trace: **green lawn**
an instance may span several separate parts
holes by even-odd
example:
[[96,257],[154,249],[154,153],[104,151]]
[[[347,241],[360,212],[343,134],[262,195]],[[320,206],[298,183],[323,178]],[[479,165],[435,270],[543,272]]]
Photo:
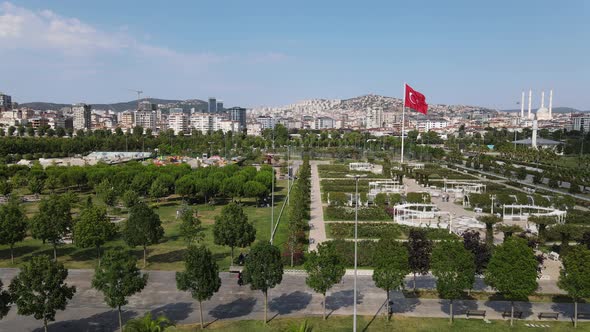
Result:
[[[160,202],[156,211],[160,216],[165,233],[161,243],[149,247],[149,253],[147,269],[156,270],[181,270],[183,266],[182,258],[186,248],[186,244],[179,231],[180,222],[176,220],[176,211],[181,204],[181,200],[173,200],[168,202]],[[221,211],[224,205],[213,205],[200,204],[194,206],[197,210],[205,230],[204,244],[211,250],[222,270],[227,269],[230,264],[230,248],[213,244],[213,229],[214,219]],[[8,246],[0,246],[0,267],[16,267],[27,261],[34,255],[42,254],[53,255],[52,247],[30,237],[15,246],[15,265],[10,264],[10,252]],[[81,249],[71,244],[58,247],[58,260],[63,263],[69,268],[94,268],[96,253],[95,248]],[[260,208],[255,206],[254,201],[247,199],[242,199],[245,211],[257,231],[257,241],[268,241],[270,237],[270,225],[271,207]],[[287,193],[286,181],[278,181],[275,196],[275,219],[278,218],[279,212]],[[283,245],[287,240],[286,208],[275,236],[274,244],[283,250]],[[122,239],[117,239],[106,244],[105,249],[120,247],[132,250],[139,259],[143,256],[141,247],[133,248],[128,248]],[[25,207],[27,214],[32,215],[37,209],[37,203],[26,203]],[[88,194],[81,194],[79,202],[84,202]],[[126,211],[118,211],[117,215],[126,216]],[[236,248],[236,256],[242,250],[248,250]],[[99,200],[94,200],[96,204],[100,204]]]
[[[458,318],[451,325],[448,319],[440,318],[433,318],[395,317],[389,322],[382,316],[359,316],[358,321],[358,331],[422,331],[426,332],[451,331],[467,331],[471,332],[486,331],[500,332],[505,331],[551,331],[555,332],[570,331],[590,331],[590,322],[580,322],[576,330],[570,322],[543,321],[542,324],[550,327],[547,328],[531,328],[524,325],[531,323],[540,323],[531,321],[515,321],[513,327],[509,326],[509,321],[503,320],[494,320],[487,323],[480,318],[470,319]],[[206,327],[206,330],[234,332],[245,332],[254,331],[258,332],[273,331],[304,331],[298,329],[305,320],[313,332],[352,331],[352,316],[331,316],[324,322],[321,317],[295,318],[275,318],[266,325],[260,321],[247,320],[239,321],[217,321]],[[188,332],[200,330],[197,323],[193,325],[181,326],[165,330],[169,332],[176,331]]]

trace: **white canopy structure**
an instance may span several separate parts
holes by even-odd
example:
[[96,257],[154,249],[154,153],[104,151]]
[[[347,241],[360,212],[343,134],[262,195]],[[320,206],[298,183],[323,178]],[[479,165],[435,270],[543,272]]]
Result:
[[396,194],[396,193],[400,194],[405,192],[405,185],[401,184],[396,180],[382,180],[378,181],[373,181],[369,182],[369,191],[367,197],[370,203],[373,203],[377,195],[381,193],[388,194]]

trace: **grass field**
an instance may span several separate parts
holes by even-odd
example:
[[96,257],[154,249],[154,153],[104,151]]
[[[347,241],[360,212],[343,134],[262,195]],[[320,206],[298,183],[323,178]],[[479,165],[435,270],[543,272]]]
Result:
[[[389,323],[383,316],[376,317],[370,316],[359,316],[357,325],[359,331],[418,331],[431,332],[446,331],[467,331],[471,332],[488,331],[500,332],[505,331],[550,331],[554,332],[573,331],[590,331],[590,322],[580,322],[577,329],[573,328],[572,324],[568,322],[559,322],[543,321],[542,324],[550,327],[544,328],[532,328],[524,325],[535,322],[528,321],[515,321],[511,328],[508,321],[493,320],[488,323],[481,319],[455,319],[454,323],[450,324],[448,319],[440,318],[433,318],[393,317]],[[274,319],[266,325],[260,321],[245,320],[241,321],[217,321],[207,326],[205,330],[236,332],[247,332],[254,331],[258,332],[283,331],[303,331],[298,328],[305,322],[312,332],[335,332],[352,330],[352,316],[334,316],[324,321],[319,317]],[[200,327],[196,324],[188,326],[181,326],[165,330],[169,332],[176,331],[181,332],[200,331]]]
[[[183,266],[183,255],[186,248],[186,244],[179,231],[180,222],[176,218],[176,211],[182,203],[179,199],[173,201],[158,203],[156,211],[160,216],[165,233],[164,237],[159,244],[148,247],[149,253],[147,269],[156,270],[181,270]],[[205,230],[205,238],[203,242],[212,252],[222,270],[227,269],[230,264],[230,248],[213,244],[213,229],[214,219],[221,211],[224,205],[214,205],[200,204],[192,206],[198,210],[198,214]],[[27,261],[34,255],[42,254],[53,255],[52,247],[48,245],[43,245],[41,241],[29,238],[15,246],[15,265],[10,264],[10,252],[8,246],[0,246],[0,267],[16,267]],[[58,246],[58,260],[63,263],[69,268],[94,268],[95,264],[96,252],[94,248],[81,249],[72,244]],[[271,207],[260,208],[255,206],[254,201],[243,198],[244,210],[257,230],[256,241],[268,241],[270,237],[270,223]],[[287,238],[287,229],[286,225],[287,215],[285,210],[275,236],[274,243],[282,250]],[[277,218],[287,192],[286,181],[278,181],[275,196],[275,221]],[[121,238],[106,243],[104,249],[119,247],[126,248],[132,251],[138,258],[142,258],[142,247],[128,248]],[[37,203],[28,203],[24,205],[28,215],[33,215],[37,210]],[[83,202],[89,194],[82,194],[79,201]],[[126,216],[126,211],[120,211],[117,215]],[[236,256],[243,249],[235,248]],[[95,200],[96,205],[101,203]]]

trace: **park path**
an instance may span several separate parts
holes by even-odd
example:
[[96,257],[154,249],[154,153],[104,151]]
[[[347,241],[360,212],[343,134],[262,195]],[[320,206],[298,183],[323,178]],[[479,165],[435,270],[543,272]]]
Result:
[[310,243],[308,249],[310,251],[315,251],[319,243],[326,241],[326,234],[321,196],[320,180],[318,168],[318,164],[326,164],[330,163],[326,161],[310,160],[311,172],[311,195],[310,218],[309,225],[310,229],[309,234],[309,239]]
[[[193,324],[199,321],[198,305],[188,293],[176,290],[175,271],[147,271],[149,278],[147,287],[140,293],[129,298],[129,304],[123,307],[125,320],[140,316],[147,312],[151,312],[156,315],[164,314],[178,324]],[[102,294],[92,289],[90,285],[93,270],[69,270],[68,284],[76,286],[77,292],[64,311],[57,312],[56,322],[50,324],[50,331],[105,331],[114,332],[117,327],[117,313],[105,305]],[[210,300],[203,303],[206,321],[233,319],[262,319],[264,304],[262,293],[258,291],[253,291],[247,286],[238,286],[235,274],[224,272],[220,274],[222,285],[219,291]],[[281,284],[269,291],[269,317],[300,316],[321,315],[323,297],[307,287],[304,273],[286,273]],[[392,292],[394,315],[400,315],[418,317],[448,317],[449,304],[446,300],[405,298],[401,292]],[[360,315],[384,315],[385,292],[374,285],[371,276],[362,274],[358,278],[358,311]],[[336,315],[351,315],[353,308],[353,276],[347,273],[342,281],[329,290],[326,306],[329,313]],[[573,305],[566,303],[534,303],[516,302],[517,309],[525,313],[523,317],[529,320],[536,320],[539,312],[560,312],[560,320],[569,320],[573,311]],[[509,308],[509,301],[456,301],[454,305],[455,313],[461,318],[465,318],[465,309],[487,310],[486,317],[490,319],[502,319],[501,315],[503,311]],[[0,331],[41,331],[42,323],[29,316],[21,316],[17,314],[17,308],[12,308],[6,317],[0,320]],[[417,287],[432,289],[436,284],[431,275],[417,277]],[[17,273],[18,269],[0,269],[0,277],[6,286]],[[579,304],[579,312],[590,312],[590,304]],[[486,288],[481,279],[477,279],[474,289],[481,290]],[[411,287],[411,278],[406,278],[406,287]]]

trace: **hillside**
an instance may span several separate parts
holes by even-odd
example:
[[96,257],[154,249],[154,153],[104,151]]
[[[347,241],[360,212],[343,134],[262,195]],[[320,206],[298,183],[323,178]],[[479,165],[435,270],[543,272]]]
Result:
[[[167,108],[178,107],[187,110],[194,108],[201,110],[206,110],[207,106],[207,102],[196,99],[181,101],[183,100],[172,100],[152,98],[145,98],[140,100],[143,101],[148,100],[154,104],[163,105],[162,108]],[[91,104],[93,109],[102,110],[112,110],[118,112],[129,110],[137,109],[137,100],[115,103],[109,104]],[[42,102],[32,102],[19,104],[22,107],[28,107],[37,110],[58,110],[64,107],[70,107],[72,104],[66,104]]]
[[[571,113],[588,112],[569,107],[553,107],[552,110],[553,113]],[[511,109],[507,110],[502,110],[502,112],[516,113],[522,111],[519,109]],[[529,108],[525,107],[525,108],[525,113],[527,113]],[[534,112],[538,109],[536,108],[535,108],[531,110]]]

